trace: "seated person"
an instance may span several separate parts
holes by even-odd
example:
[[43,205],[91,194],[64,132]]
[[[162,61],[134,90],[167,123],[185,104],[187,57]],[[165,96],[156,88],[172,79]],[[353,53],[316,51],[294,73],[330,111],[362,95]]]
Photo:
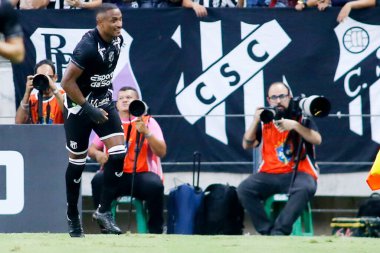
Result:
[[[24,96],[17,111],[15,120],[16,124],[63,124],[63,98],[64,90],[58,90],[56,85],[57,77],[54,64],[51,60],[43,60],[36,64],[34,71],[35,71],[35,76],[31,75],[27,76],[25,92]],[[42,112],[38,112],[39,102],[39,93],[42,94]],[[34,78],[39,75],[43,75],[47,78],[39,78],[43,83],[42,87]],[[31,93],[35,85],[39,90],[35,93]]]
[[[279,82],[275,82],[269,87],[267,100],[270,106],[274,107],[278,110],[277,119],[265,124],[260,121],[260,115],[264,108],[259,108],[256,110],[255,117],[251,125],[244,135],[242,144],[244,149],[256,147],[262,142],[262,161],[258,173],[252,174],[239,185],[237,190],[239,198],[243,206],[248,212],[255,228],[261,235],[289,235],[292,231],[293,224],[306,207],[308,203],[315,194],[317,186],[317,170],[314,158],[312,145],[319,145],[322,139],[312,120],[308,119],[301,125],[301,117],[292,109],[294,104],[290,88],[286,84]],[[276,193],[289,193],[289,199],[273,223],[269,219],[264,209],[263,201]],[[292,184],[293,172],[298,146],[300,142],[300,137],[304,139],[298,170],[294,181]]]
[[[163,225],[163,199],[164,195],[163,176],[160,158],[164,157],[166,153],[166,146],[160,126],[151,116],[133,117],[129,111],[129,105],[134,100],[139,99],[138,93],[134,88],[128,87],[123,87],[118,91],[117,102],[117,107],[123,126],[126,139],[127,153],[124,162],[124,172],[121,178],[120,184],[118,185],[117,196],[131,195],[131,188],[135,155],[135,150],[137,135],[139,131],[142,143],[139,155],[137,160],[136,173],[134,177],[133,190],[133,196],[141,200],[145,200],[149,216],[148,227],[150,233],[162,233]],[[107,153],[103,151],[104,145],[97,136],[95,138],[89,149],[88,153],[90,157],[96,160],[99,164],[104,165],[108,158]],[[93,200],[96,209],[98,207],[103,185],[103,172],[101,168],[95,175],[92,181]]]

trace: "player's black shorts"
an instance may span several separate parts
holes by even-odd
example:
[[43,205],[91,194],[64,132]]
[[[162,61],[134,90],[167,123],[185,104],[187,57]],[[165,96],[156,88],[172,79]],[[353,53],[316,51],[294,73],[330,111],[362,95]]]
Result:
[[97,135],[102,139],[106,139],[113,136],[120,135],[124,136],[124,134],[121,121],[114,104],[114,102],[102,109],[108,112],[108,119],[105,123],[101,124],[97,124],[93,123],[85,113],[77,113],[79,114],[68,113],[66,106],[64,112],[64,124],[66,135],[66,148],[72,153],[77,155],[84,154],[87,152],[91,130],[94,130]]

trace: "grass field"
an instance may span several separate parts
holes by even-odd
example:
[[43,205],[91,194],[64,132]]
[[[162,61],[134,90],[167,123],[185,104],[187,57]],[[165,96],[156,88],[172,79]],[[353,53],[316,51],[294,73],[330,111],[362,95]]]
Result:
[[28,234],[0,234],[0,253],[6,253],[10,252],[17,253],[99,253],[171,253],[246,253],[250,252],[271,253],[364,253],[372,253],[380,251],[380,239],[372,238],[324,237],[278,237],[256,236],[192,236],[170,235],[149,235],[127,234],[118,236],[108,235],[88,235],[84,238],[71,238],[66,234]]

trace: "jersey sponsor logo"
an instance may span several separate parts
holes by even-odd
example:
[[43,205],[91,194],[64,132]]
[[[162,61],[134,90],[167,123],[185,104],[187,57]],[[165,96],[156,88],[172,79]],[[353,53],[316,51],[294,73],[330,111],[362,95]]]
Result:
[[102,106],[110,103],[111,99],[110,97],[107,97],[102,99],[95,98],[97,99],[91,98],[89,101],[89,103],[93,105],[95,107],[100,107]]
[[5,199],[0,199],[0,215],[12,215],[20,213],[24,208],[24,160],[22,154],[16,151],[0,151],[0,169],[5,168]]
[[78,179],[73,179],[74,183],[79,184],[81,181],[81,177]]
[[[378,97],[380,93],[380,66],[373,65],[372,69],[366,69],[367,75],[362,74],[362,70],[360,63],[366,60],[374,60],[374,62],[378,62],[380,58],[380,41],[377,39],[380,35],[380,27],[359,22],[348,17],[347,20],[337,26],[334,30],[338,39],[340,52],[338,65],[335,73],[334,82],[338,85],[342,85],[345,92],[350,101],[347,106],[349,114],[349,127],[351,131],[360,136],[364,135],[364,129],[370,129],[371,133],[371,139],[375,142],[380,143],[380,133],[377,129],[380,124],[380,117],[376,117],[380,112],[380,101]],[[369,107],[369,111],[365,111],[365,106],[363,102],[368,100],[362,97],[369,96]],[[370,117],[370,121],[364,120],[363,114],[368,114],[375,115]]]
[[[248,88],[244,95],[244,104],[245,114],[253,114],[255,107],[264,105],[264,88],[263,70],[267,64],[273,60],[277,55],[287,47],[291,40],[285,31],[275,19],[261,25],[251,25],[241,22],[241,35],[240,40],[235,47],[227,53],[223,52],[222,25],[221,21],[211,22],[200,22],[201,55],[203,72],[190,84],[184,84],[183,72],[177,84],[176,97],[176,104],[179,111],[190,124],[196,124],[201,118],[205,117],[205,132],[223,143],[228,144],[225,111],[225,100],[236,91],[239,87],[243,86]],[[181,27],[179,26],[171,38],[181,47],[183,43],[188,43],[181,40]],[[208,117],[206,115],[219,115],[221,116]],[[254,90],[254,95],[253,93],[247,90]],[[250,122],[252,120],[245,118]]]
[[95,75],[90,77],[91,83],[91,87],[96,88],[103,87],[107,87],[111,85],[112,80],[113,76],[113,71],[112,73],[103,75]]

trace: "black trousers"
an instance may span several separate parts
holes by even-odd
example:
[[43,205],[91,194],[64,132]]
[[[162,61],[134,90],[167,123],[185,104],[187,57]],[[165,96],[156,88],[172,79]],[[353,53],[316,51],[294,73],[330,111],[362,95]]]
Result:
[[109,135],[117,134],[124,135],[120,118],[116,109],[114,103],[112,103],[106,107],[102,108],[108,113],[108,119],[105,123],[101,124],[96,124],[91,121],[86,114],[76,114],[70,113],[65,107],[64,112],[65,121],[64,119],[64,125],[66,136],[66,148],[71,152],[75,154],[78,153],[84,153],[88,150],[89,139],[92,129],[100,137],[111,136]]
[[[163,183],[157,174],[150,172],[144,172],[142,173],[136,173],[134,180],[133,196],[138,199],[146,201],[149,219],[148,222],[148,228],[150,233],[162,233],[163,229],[163,211],[164,189]],[[97,208],[100,202],[100,196],[102,191],[104,176],[102,171],[98,171],[95,175],[91,182],[94,207]],[[117,197],[127,195],[131,195],[132,174],[124,173],[119,182],[117,188]]]
[[292,231],[292,226],[314,195],[317,188],[317,183],[311,175],[304,173],[298,172],[294,183],[290,193],[289,199],[277,217],[273,225],[272,223],[266,214],[264,207],[264,201],[269,197],[278,193],[288,193],[292,173],[282,174],[276,174],[260,173],[252,174],[239,185],[237,190],[240,201],[251,217],[254,227],[260,234],[267,235],[271,234],[276,235],[289,235]]

